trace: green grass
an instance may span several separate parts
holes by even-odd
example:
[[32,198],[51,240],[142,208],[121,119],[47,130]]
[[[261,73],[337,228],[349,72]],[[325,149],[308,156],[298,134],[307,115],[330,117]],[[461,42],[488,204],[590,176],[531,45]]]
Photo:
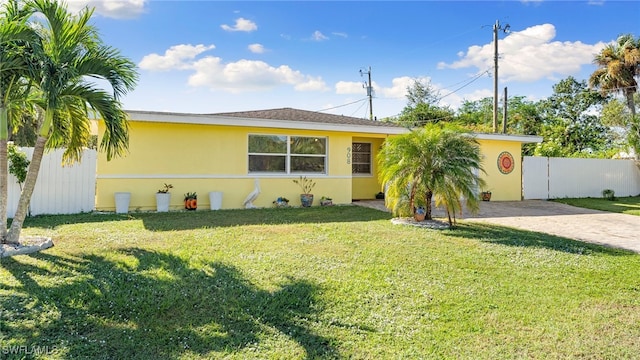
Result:
[[392,359],[430,358],[445,359],[597,358],[602,359],[634,358],[640,353],[640,255],[551,236],[477,223],[461,223],[456,229],[441,231],[391,224],[387,213],[359,207],[338,206],[306,209],[274,209],[125,214],[96,214],[36,217],[27,221],[26,234],[53,236],[55,247],[37,254],[4,259],[0,264],[0,358],[183,359],[303,359],[307,358]]
[[554,199],[554,201],[559,202],[578,207],[586,208],[611,212],[640,216],[640,196],[636,196],[634,197],[616,197],[613,201],[601,198],[578,198]]

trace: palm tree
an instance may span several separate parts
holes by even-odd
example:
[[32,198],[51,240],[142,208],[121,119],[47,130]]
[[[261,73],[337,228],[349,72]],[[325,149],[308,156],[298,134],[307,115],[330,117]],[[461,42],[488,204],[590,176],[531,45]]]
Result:
[[479,209],[478,189],[485,184],[478,174],[482,170],[479,144],[471,135],[450,124],[442,123],[440,124],[429,124],[423,128],[408,133],[387,139],[378,157],[381,181],[388,186],[386,201],[396,216],[414,212],[417,206],[426,206],[426,219],[432,219],[431,201],[435,199],[436,206],[444,205],[451,225],[453,216],[463,208],[461,198],[466,199],[466,207],[473,212]]
[[38,49],[39,41],[36,33],[27,24],[29,12],[19,7],[17,1],[9,1],[3,5],[0,14],[0,242],[5,242],[7,234],[7,192],[8,184],[7,167],[8,163],[7,150],[7,144],[9,137],[9,130],[16,127],[15,120],[21,118],[21,113],[28,109],[23,102],[29,98],[29,83],[25,78],[30,66],[34,51]]
[[[94,11],[86,8],[77,15],[70,14],[65,5],[54,0],[34,0],[26,2],[26,6],[39,15],[31,18],[44,20],[35,27],[42,44],[42,51],[39,55],[37,65],[31,75],[42,110],[39,114],[40,126],[30,166],[17,209],[7,236],[7,242],[18,242],[23,223],[27,213],[29,202],[35,186],[41,161],[46,147],[66,147],[64,157],[67,162],[79,160],[82,152],[82,147],[86,145],[90,137],[90,115],[97,114],[105,122],[105,131],[100,144],[100,149],[106,152],[107,159],[124,154],[128,146],[128,132],[127,117],[118,100],[134,87],[137,79],[135,64],[120,54],[118,50],[103,44],[95,28],[88,23]],[[87,79],[103,79],[112,87],[112,95]]]
[[629,141],[636,153],[636,157],[640,156],[640,121],[636,116],[636,111],[633,97],[638,89],[638,85],[636,77],[640,76],[640,38],[635,39],[631,34],[620,35],[615,42],[605,46],[600,53],[595,56],[594,63],[599,66],[590,77],[589,82],[591,87],[599,88],[603,93],[620,92],[624,95],[628,107],[631,113],[631,120],[629,132]]

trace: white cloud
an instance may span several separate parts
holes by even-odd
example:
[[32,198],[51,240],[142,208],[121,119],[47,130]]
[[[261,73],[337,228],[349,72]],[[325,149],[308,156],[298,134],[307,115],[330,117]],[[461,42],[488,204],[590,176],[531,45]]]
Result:
[[418,79],[406,76],[392,79],[391,87],[383,88],[379,88],[379,89],[374,86],[376,93],[382,95],[387,98],[398,99],[406,97],[407,92],[407,88],[412,85],[415,80],[425,81],[429,81],[429,78],[418,78]]
[[248,45],[248,49],[253,53],[260,54],[264,53],[266,50],[263,45],[255,43],[256,44],[252,44]]
[[[583,65],[591,64],[595,54],[601,50],[605,44],[601,42],[591,45],[580,42],[561,41],[552,41],[556,35],[555,27],[550,24],[544,24],[531,27],[519,32],[513,32],[498,42],[499,62],[499,79],[506,82],[513,81],[534,82],[544,78],[551,79],[578,74]],[[481,46],[475,45],[468,48],[466,53],[459,53],[461,59],[450,64],[442,62],[437,65],[439,69],[449,68],[454,69],[474,67],[481,71],[493,69],[494,49],[493,42]]]
[[345,33],[339,32],[332,32],[332,36],[333,35],[341,37],[346,38],[349,36]]
[[322,41],[330,39],[319,31],[315,31],[311,36],[311,39],[315,41]]
[[95,14],[111,18],[135,18],[145,12],[145,6],[148,0],[72,0],[67,1],[68,9],[73,12],[78,12],[87,6],[95,8]]
[[256,24],[250,20],[245,19],[241,17],[241,18],[236,19],[235,25],[234,26],[230,26],[226,24],[221,25],[221,28],[226,31],[233,31],[231,32],[238,31],[249,32],[254,31],[258,28]]
[[191,68],[192,65],[190,61],[196,58],[196,56],[208,50],[216,48],[212,45],[206,46],[201,44],[194,46],[190,44],[182,44],[170,47],[163,55],[155,54],[155,53],[144,56],[138,65],[141,69],[155,71],[182,70]]
[[188,81],[189,85],[207,87],[214,90],[222,90],[234,93],[269,89],[283,85],[292,85],[297,91],[309,91],[326,90],[326,85],[321,78],[308,76],[285,65],[274,67],[262,61],[242,60],[225,64],[219,57],[207,57],[197,61],[193,64],[194,74],[190,76]]
[[362,82],[356,82],[338,81],[335,86],[336,94],[342,94],[340,95],[349,94],[366,94],[366,90],[362,87],[364,86]]

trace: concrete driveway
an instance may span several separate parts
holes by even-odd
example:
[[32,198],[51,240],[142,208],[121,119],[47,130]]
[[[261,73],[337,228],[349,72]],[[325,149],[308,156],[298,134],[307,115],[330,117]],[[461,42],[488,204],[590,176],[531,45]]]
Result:
[[[462,217],[458,216],[458,219],[488,223],[554,235],[577,240],[625,249],[640,253],[640,216],[612,213],[575,207],[551,201],[537,200],[524,200],[526,201],[492,202],[482,202],[479,213],[474,215],[463,213]],[[373,207],[382,210],[386,210],[382,201],[368,202]],[[434,218],[447,217],[442,210],[434,208]]]

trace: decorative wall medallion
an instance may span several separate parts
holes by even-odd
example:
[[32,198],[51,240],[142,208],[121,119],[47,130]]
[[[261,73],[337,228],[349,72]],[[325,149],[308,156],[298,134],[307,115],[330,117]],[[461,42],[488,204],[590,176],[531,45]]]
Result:
[[514,158],[509,152],[505,151],[499,154],[497,162],[498,168],[502,174],[508,174],[512,172],[514,167]]

